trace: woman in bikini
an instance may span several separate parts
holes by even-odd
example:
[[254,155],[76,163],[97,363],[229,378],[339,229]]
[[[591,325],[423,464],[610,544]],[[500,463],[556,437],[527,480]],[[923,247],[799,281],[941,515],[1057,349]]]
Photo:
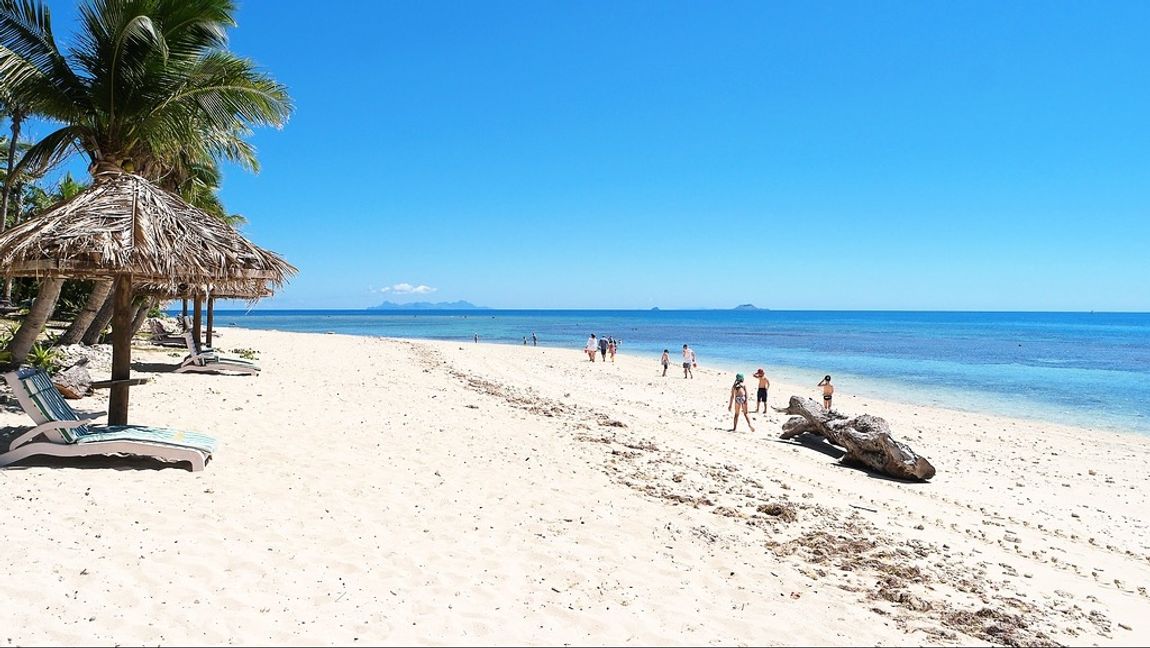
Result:
[[827,375],[818,385],[822,390],[824,408],[829,411],[831,406],[834,389],[831,383],[831,376]]
[[733,408],[734,414],[733,427],[731,431],[737,431],[737,428],[740,412],[743,416],[751,432],[755,432],[749,418],[747,400],[748,402],[747,390],[744,384],[744,376],[739,372],[731,389],[728,407],[729,413]]

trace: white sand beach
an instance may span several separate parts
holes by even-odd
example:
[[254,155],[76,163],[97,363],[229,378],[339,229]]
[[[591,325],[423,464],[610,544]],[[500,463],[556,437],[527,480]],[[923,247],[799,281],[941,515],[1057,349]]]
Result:
[[[896,435],[932,461],[939,472],[929,483],[900,483],[842,466],[824,451],[777,439],[783,415],[756,416],[756,431],[731,432],[726,405],[731,376],[701,364],[694,380],[659,376],[658,359],[621,354],[615,364],[588,363],[577,339],[570,350],[228,329],[215,345],[223,350],[253,348],[264,371],[259,377],[169,374],[181,353],[165,349],[135,350],[136,374],[153,380],[132,390],[131,421],[201,431],[218,437],[221,446],[203,473],[126,459],[35,460],[0,471],[5,559],[0,562],[0,640],[9,645],[48,644],[724,644],[1016,644],[1132,645],[1150,642],[1149,438],[856,397],[840,384],[835,409],[886,417]],[[792,385],[769,369],[772,405],[814,390]],[[8,398],[0,425],[25,429],[30,419]],[[75,405],[84,412],[106,410],[106,390]]]

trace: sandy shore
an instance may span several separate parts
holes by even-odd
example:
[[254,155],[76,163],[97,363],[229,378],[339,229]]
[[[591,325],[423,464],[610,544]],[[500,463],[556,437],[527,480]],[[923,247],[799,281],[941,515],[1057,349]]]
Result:
[[[570,350],[224,329],[218,349],[254,348],[265,371],[258,377],[170,374],[166,368],[180,359],[164,348],[138,351],[136,373],[154,380],[132,391],[131,420],[213,433],[222,445],[203,473],[126,459],[44,460],[0,471],[5,557],[0,567],[0,639],[10,644],[565,644],[1146,644],[1150,639],[1149,439],[855,397],[841,384],[835,408],[885,416],[900,437],[932,460],[940,472],[929,484],[897,483],[844,467],[820,450],[777,440],[782,416],[757,416],[756,431],[727,432],[729,375],[701,366],[694,380],[659,376],[655,358],[620,356],[615,364],[588,363],[575,342]],[[771,376],[774,405],[790,394],[814,395]],[[27,417],[8,400],[0,426],[27,427]],[[77,405],[88,412],[106,409],[106,391]]]

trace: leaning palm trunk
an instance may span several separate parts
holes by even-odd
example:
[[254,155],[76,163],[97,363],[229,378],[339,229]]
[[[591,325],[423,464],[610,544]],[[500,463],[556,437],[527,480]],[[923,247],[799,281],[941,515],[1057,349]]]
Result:
[[107,301],[113,285],[112,280],[102,280],[95,283],[84,306],[77,314],[69,327],[59,340],[59,344],[76,344],[80,342],[91,325],[103,305]]
[[85,333],[82,338],[82,343],[90,346],[99,343],[103,331],[107,328],[111,321],[114,309],[114,292],[108,296]]
[[54,309],[62,288],[64,280],[59,278],[46,278],[41,281],[39,292],[33,303],[29,312],[16,332],[8,348],[12,356],[11,360],[14,365],[23,363]]
[[149,297],[145,297],[138,307],[132,323],[132,336],[134,337],[142,327],[147,318],[149,312],[158,302],[157,298]]

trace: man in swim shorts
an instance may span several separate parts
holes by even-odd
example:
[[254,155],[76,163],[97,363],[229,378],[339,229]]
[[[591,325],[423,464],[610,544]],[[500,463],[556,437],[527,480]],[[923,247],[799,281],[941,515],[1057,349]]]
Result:
[[824,408],[829,411],[831,408],[832,399],[834,391],[834,388],[831,383],[831,375],[826,375],[824,379],[818,383],[818,386],[822,387],[822,393]]
[[758,413],[760,404],[762,405],[763,413],[767,413],[767,408],[768,392],[770,384],[763,369],[760,368],[752,375],[758,379],[758,384],[756,400],[756,409],[753,413]]

